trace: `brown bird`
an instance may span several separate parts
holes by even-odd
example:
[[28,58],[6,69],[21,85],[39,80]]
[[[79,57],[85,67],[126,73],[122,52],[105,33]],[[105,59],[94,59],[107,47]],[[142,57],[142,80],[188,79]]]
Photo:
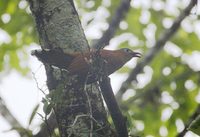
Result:
[[[95,54],[99,53],[100,57],[104,60],[105,64],[105,70],[108,76],[120,68],[127,62],[134,57],[140,57],[141,55],[140,53],[136,52],[133,51],[127,48],[122,48],[124,49],[114,50],[105,50],[103,49],[98,52],[95,50],[93,50],[89,52],[68,54],[69,53],[65,53],[61,50],[45,50],[47,49],[39,50],[34,50],[31,54],[36,56],[38,59],[44,63],[55,66],[59,68],[67,70],[70,75],[76,75],[87,76],[87,75],[90,70],[92,61]],[[92,77],[88,78],[89,83],[95,82],[97,80]]]

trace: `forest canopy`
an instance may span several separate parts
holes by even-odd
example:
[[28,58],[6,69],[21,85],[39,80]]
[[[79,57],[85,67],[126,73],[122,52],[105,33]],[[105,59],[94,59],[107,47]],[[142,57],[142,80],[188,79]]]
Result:
[[[192,5],[190,0],[179,1],[177,0],[130,0],[127,5],[123,5],[125,0],[75,0],[74,3],[87,39],[91,47],[97,47],[102,41],[107,49],[112,49],[129,48],[135,51],[142,53],[142,58],[132,61],[119,70],[114,78],[118,76],[123,77],[126,81],[122,81],[115,95],[122,112],[126,116],[130,135],[164,137],[172,137],[176,136],[181,137],[185,135],[200,135],[200,91],[199,87],[200,77],[200,65],[199,61],[200,55],[200,22],[199,20],[200,8],[199,4]],[[40,45],[35,22],[30,9],[29,4],[26,0],[2,0],[0,6],[0,75],[2,80],[11,73],[15,71],[23,77],[30,79],[31,73],[31,69],[29,64],[30,58],[29,48],[34,45]],[[7,120],[11,127],[15,130],[22,136],[22,129],[16,128]],[[35,134],[32,129],[28,129],[24,128],[23,131],[27,131],[29,135]],[[0,114],[6,119],[3,114],[5,109],[1,109],[7,106],[0,106]],[[34,110],[32,114],[37,115]],[[113,83],[113,87],[118,86]],[[34,77],[31,81],[35,82]]]

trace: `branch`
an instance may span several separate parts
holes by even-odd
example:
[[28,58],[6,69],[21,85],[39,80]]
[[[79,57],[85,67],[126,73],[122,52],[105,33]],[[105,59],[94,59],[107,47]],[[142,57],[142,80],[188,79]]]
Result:
[[[42,124],[41,127],[40,131],[35,135],[32,136],[35,137],[46,137],[50,136],[48,135],[53,133],[55,128],[58,127],[57,124],[56,118],[54,113],[52,113],[49,118],[48,118],[46,122],[48,123],[48,124],[48,128],[46,123],[44,123]],[[50,133],[48,131],[49,128]]]
[[[139,89],[139,90],[136,95],[127,100],[120,104],[120,107],[126,109],[123,111],[127,111],[127,106],[129,106],[129,105],[134,103],[137,99],[141,99],[142,98],[146,95],[154,96],[157,93],[154,93],[157,88],[164,85],[169,85],[172,80],[174,81],[178,81],[184,79],[188,79],[190,75],[195,75],[197,74],[192,72],[190,68],[186,65],[183,67],[187,68],[184,72],[177,75],[172,78],[174,79],[169,79],[166,81],[164,77],[154,80],[155,81],[157,82],[150,83],[143,88],[144,89]],[[145,99],[141,100],[145,102],[147,100]],[[161,94],[160,92],[159,94]],[[141,103],[143,103],[142,101]]]
[[[0,97],[0,113],[3,118],[4,116],[4,119],[11,125],[11,129],[14,128],[12,129],[23,129],[23,127],[11,113],[8,109],[4,103],[3,99]],[[24,136],[25,134],[25,132],[24,134],[22,130],[21,131],[20,133],[20,130],[15,130],[21,135],[19,136]]]
[[184,137],[184,136],[188,131],[188,129],[193,120],[195,120],[198,116],[200,113],[200,105],[198,105],[198,107],[196,109],[190,117],[187,123],[185,123],[185,127],[182,132],[178,133],[176,137]]
[[114,95],[112,88],[110,84],[110,80],[109,77],[105,76],[107,77],[102,77],[102,80],[99,81],[102,94],[107,105],[108,109],[110,113],[114,124],[118,135],[120,137],[128,137],[128,133],[125,119],[122,114],[120,110]]
[[117,100],[119,100],[120,101],[123,94],[127,89],[129,85],[130,85],[132,81],[136,79],[137,74],[138,74],[143,71],[144,66],[151,62],[156,55],[161,51],[165,44],[176,32],[179,28],[182,21],[189,15],[192,8],[197,4],[197,0],[191,0],[189,4],[181,13],[174,21],[171,27],[164,32],[157,41],[153,47],[149,51],[143,59],[144,60],[141,60],[130,74],[128,78],[126,80],[122,85],[120,89],[117,93],[116,96]]
[[102,49],[107,45],[108,45],[110,40],[114,35],[118,26],[119,26],[120,21],[123,20],[130,7],[130,1],[132,0],[121,0],[121,2],[119,6],[116,10],[114,15],[110,23],[109,24],[109,28],[105,31],[103,35],[97,42],[92,45],[92,47],[93,47],[97,49]]

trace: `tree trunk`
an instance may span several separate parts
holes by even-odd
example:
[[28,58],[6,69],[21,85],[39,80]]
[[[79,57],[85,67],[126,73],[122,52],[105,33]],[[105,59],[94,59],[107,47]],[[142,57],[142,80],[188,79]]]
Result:
[[[89,85],[86,87],[77,80],[75,76],[71,77],[67,76],[66,72],[59,69],[53,68],[47,64],[44,64],[45,66],[47,78],[47,85],[49,89],[51,100],[50,104],[53,104],[54,113],[55,113],[61,137],[80,137],[111,136],[115,136],[115,134],[112,130],[107,120],[107,114],[104,107],[102,98],[98,88],[97,84]],[[82,28],[76,11],[72,0],[29,0],[30,6],[34,17],[36,22],[36,26],[39,34],[39,38],[42,49],[53,49],[58,48],[62,49],[64,53],[83,52],[90,49],[86,39]]]

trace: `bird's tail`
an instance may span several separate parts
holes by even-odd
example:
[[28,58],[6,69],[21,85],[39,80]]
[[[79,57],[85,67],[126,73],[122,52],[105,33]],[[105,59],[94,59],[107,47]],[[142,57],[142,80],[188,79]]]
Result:
[[37,57],[38,59],[39,60],[45,64],[47,64],[55,66],[62,69],[66,69],[67,71],[67,68],[71,62],[74,58],[74,56],[73,55],[64,53],[62,50],[58,49],[43,49],[39,50],[33,50],[31,53],[31,55],[33,55]]

